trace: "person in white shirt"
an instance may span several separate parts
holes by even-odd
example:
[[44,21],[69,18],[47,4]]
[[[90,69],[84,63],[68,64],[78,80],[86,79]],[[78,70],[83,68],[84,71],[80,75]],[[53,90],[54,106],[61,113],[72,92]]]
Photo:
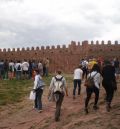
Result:
[[81,65],[82,65],[83,75],[83,80],[85,78],[86,79],[87,78],[88,70],[88,61],[84,59],[83,58]]
[[29,64],[25,59],[24,62],[22,64],[23,76],[24,79],[27,79],[28,78],[28,74]]
[[16,73],[16,77],[17,81],[19,79],[21,79],[22,67],[22,65],[20,61],[16,61],[18,62],[15,64]]
[[38,68],[40,72],[41,77],[43,74],[43,65],[41,59],[38,64]]
[[83,72],[81,68],[83,66],[79,65],[74,71],[74,77],[73,84],[74,82],[73,95],[73,99],[75,99],[75,94],[77,86],[78,86],[78,95],[80,95],[81,88],[81,84],[82,76]]
[[97,102],[98,104],[99,95],[100,81],[100,75],[101,77],[100,72],[100,68],[98,64],[94,64],[94,65],[91,71],[88,75],[88,77],[93,77],[94,83],[95,84],[91,87],[86,87],[86,90],[87,96],[85,100],[85,112],[87,115],[88,111],[88,104],[91,97],[92,93],[95,93],[95,99],[93,107],[94,110],[97,110],[98,109]]

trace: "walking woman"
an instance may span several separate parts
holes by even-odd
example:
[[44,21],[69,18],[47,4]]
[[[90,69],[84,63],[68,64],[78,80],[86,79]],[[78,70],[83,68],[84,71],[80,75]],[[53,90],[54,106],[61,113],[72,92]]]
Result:
[[94,64],[94,65],[90,73],[89,72],[87,79],[89,77],[93,78],[94,83],[92,87],[86,87],[86,90],[87,96],[85,100],[85,112],[87,115],[88,111],[88,104],[91,97],[92,93],[95,93],[95,99],[93,109],[96,110],[98,109],[97,102],[98,104],[99,95],[100,81],[100,69],[98,65],[99,64]]
[[39,70],[35,70],[35,77],[33,90],[36,94],[35,100],[35,104],[34,108],[38,110],[38,112],[42,112],[42,102],[41,98],[42,100],[43,89],[45,84],[43,82],[41,77],[39,73]]

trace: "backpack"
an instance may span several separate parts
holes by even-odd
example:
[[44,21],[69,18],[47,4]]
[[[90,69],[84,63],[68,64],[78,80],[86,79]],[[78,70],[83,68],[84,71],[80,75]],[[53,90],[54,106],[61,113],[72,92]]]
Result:
[[54,94],[56,92],[60,92],[60,94],[63,90],[63,80],[62,82],[63,76],[60,78],[55,77],[56,82],[55,80],[54,84],[55,88],[54,89]]
[[84,87],[85,86],[91,88],[94,86],[95,86],[94,80],[94,76],[95,77],[97,73],[93,76],[91,78],[91,72],[90,75],[85,81]]
[[17,70],[19,70],[17,71],[21,70],[21,67],[19,63]]
[[10,65],[9,70],[11,73],[13,71],[12,66],[13,65]]

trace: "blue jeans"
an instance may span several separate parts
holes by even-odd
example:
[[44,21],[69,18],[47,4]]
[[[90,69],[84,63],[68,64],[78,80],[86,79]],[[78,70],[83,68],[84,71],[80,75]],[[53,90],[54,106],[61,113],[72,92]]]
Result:
[[41,97],[42,99],[43,90],[39,88],[39,89],[36,90],[35,105],[35,108],[39,110],[42,110],[42,102]]
[[19,79],[21,79],[21,71],[16,71],[16,77],[17,81]]
[[75,95],[76,89],[78,85],[78,95],[80,95],[81,87],[81,80],[79,79],[74,79],[73,83],[74,83],[73,95]]
[[28,78],[31,79],[32,77],[32,69],[29,69],[28,72]]

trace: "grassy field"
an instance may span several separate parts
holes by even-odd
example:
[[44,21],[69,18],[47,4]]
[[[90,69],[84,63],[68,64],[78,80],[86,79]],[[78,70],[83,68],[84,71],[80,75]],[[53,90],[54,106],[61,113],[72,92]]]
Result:
[[[3,105],[9,104],[22,101],[24,97],[28,95],[33,86],[33,80],[19,80],[13,79],[15,80],[0,80],[0,106]],[[51,79],[53,75],[49,75],[49,77],[44,77],[43,79],[45,82],[47,87],[48,86],[49,86]],[[70,75],[63,75],[67,78],[66,79],[68,85],[70,84],[72,80],[72,76]]]
[[16,80],[4,80],[0,81],[0,105],[5,105],[7,104],[21,101],[22,99],[28,92],[33,83],[32,84],[32,80],[18,80],[20,81]]

